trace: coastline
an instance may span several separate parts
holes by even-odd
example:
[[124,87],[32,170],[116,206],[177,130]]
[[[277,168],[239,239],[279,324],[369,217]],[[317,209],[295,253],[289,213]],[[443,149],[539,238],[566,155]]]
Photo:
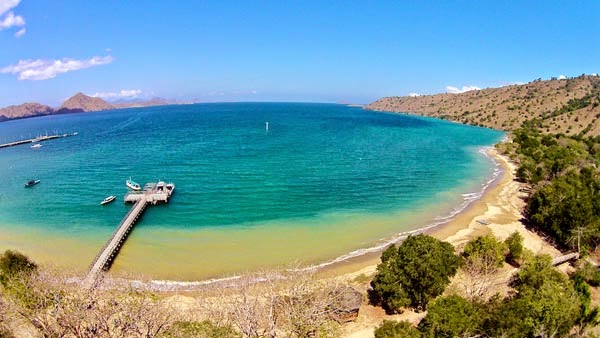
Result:
[[[505,195],[512,196],[514,191],[520,190],[520,183],[514,181],[515,165],[506,157],[502,155],[493,147],[485,147],[481,153],[489,157],[494,164],[500,166],[500,173],[489,180],[480,197],[470,201],[457,212],[442,219],[448,219],[415,230],[399,233],[390,240],[382,244],[346,253],[332,260],[309,266],[293,269],[284,269],[280,271],[291,272],[313,272],[320,278],[333,278],[352,279],[362,274],[369,275],[375,272],[382,251],[393,243],[397,243],[410,234],[426,233],[441,240],[448,241],[456,247],[462,245],[471,239],[492,232],[491,224],[482,224],[476,221],[489,222],[497,212],[493,209],[490,214],[490,208],[504,208],[505,200],[500,201],[500,197]],[[236,280],[242,279],[254,273],[243,273],[234,276],[192,281],[158,280],[153,279],[146,282],[146,286],[156,291],[192,290],[209,285],[234,284]],[[511,208],[511,214],[506,217],[512,222],[519,222],[521,206]],[[509,236],[512,231],[505,234],[502,239]],[[518,203],[516,198],[509,203]],[[260,281],[260,275],[255,280]],[[506,224],[503,220],[500,224]],[[522,230],[526,231],[523,225]]]
[[[480,198],[476,200],[452,219],[443,224],[424,232],[438,239],[448,242],[458,249],[472,239],[488,234],[492,234],[499,240],[503,240],[516,231],[524,237],[524,247],[537,254],[547,254],[554,258],[561,253],[536,233],[527,229],[522,222],[522,212],[525,206],[524,198],[527,194],[522,191],[524,184],[515,180],[516,165],[507,157],[501,154],[494,148],[490,148],[487,154],[502,166],[502,172],[494,184],[489,187]],[[319,274],[326,278],[340,278],[344,280],[352,280],[361,275],[369,276],[375,273],[377,266],[380,262],[379,258],[382,251],[378,251],[324,268]]]

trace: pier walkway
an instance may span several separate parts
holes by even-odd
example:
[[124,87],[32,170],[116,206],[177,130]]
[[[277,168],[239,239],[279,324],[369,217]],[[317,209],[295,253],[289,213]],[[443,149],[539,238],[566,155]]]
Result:
[[161,182],[155,183],[147,184],[142,192],[131,192],[125,196],[124,201],[134,203],[133,207],[129,210],[116,229],[111,237],[97,255],[91,265],[87,275],[83,281],[83,286],[87,288],[93,287],[96,283],[102,271],[108,270],[124,244],[130,232],[149,204],[166,203],[174,190],[174,185]]
[[1,144],[0,143],[0,148],[4,148],[29,143],[33,143],[45,141],[58,138],[71,136],[75,136],[79,133],[74,133],[70,134],[63,134],[51,135],[39,136],[35,138],[32,139],[28,139]]

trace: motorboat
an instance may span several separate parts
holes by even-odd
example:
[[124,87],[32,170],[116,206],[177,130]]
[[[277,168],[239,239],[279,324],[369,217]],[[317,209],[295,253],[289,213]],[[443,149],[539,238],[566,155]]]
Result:
[[42,147],[42,144],[38,143],[36,143],[32,145],[29,147],[35,149]]
[[131,179],[131,177],[127,180],[126,181],[126,186],[130,189],[136,191],[140,191],[141,189],[141,188],[140,184],[137,183]]
[[99,204],[103,205],[107,204],[115,200],[116,198],[117,197],[112,195],[107,197]]
[[40,181],[41,180],[37,180],[33,179],[35,180],[30,180],[24,184],[26,188],[31,187],[39,183]]

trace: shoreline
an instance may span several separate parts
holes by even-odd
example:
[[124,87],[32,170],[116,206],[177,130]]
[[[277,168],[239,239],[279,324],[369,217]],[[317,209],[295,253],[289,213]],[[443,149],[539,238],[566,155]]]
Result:
[[[511,170],[507,160],[493,147],[482,147],[477,151],[483,156],[487,156],[494,166],[501,168],[487,181],[482,182],[483,188],[475,199],[465,199],[465,203],[458,206],[454,211],[419,229],[398,233],[386,240],[368,247],[345,253],[333,259],[300,268],[287,268],[283,267],[276,269],[284,273],[313,272],[318,276],[327,277],[337,276],[362,270],[366,268],[374,271],[382,251],[393,243],[397,243],[410,234],[421,233],[427,233],[439,239],[446,239],[460,231],[465,231],[472,228],[467,221],[472,220],[481,213],[481,205],[485,206],[490,195],[496,195],[499,187],[512,180],[513,175],[507,175]],[[245,277],[261,274],[247,271],[237,274],[206,279],[188,280],[177,280],[144,278],[142,273],[142,280],[114,275],[108,277],[113,280],[128,280],[135,283],[141,283],[152,289],[160,291],[185,290],[192,290],[203,286],[222,283],[229,284]]]
[[[441,240],[449,241],[454,246],[458,245],[449,240],[460,233],[461,242],[465,243],[471,238],[486,234],[491,231],[482,231],[482,224],[472,224],[485,210],[490,202],[494,200],[502,189],[511,182],[514,182],[514,168],[506,157],[499,154],[495,147],[482,147],[479,152],[490,159],[493,164],[500,167],[500,171],[484,184],[480,197],[469,201],[457,212],[445,217],[440,221],[421,228],[396,234],[393,238],[383,243],[349,252],[327,261],[313,265],[295,269],[283,268],[279,270],[285,273],[292,273],[313,272],[320,278],[328,278],[347,277],[346,275],[356,276],[362,274],[374,273],[381,254],[389,245],[396,244],[411,234],[425,233]],[[260,282],[262,278],[258,272],[247,272],[230,276],[191,281],[163,280],[150,279],[143,282],[139,280],[133,281],[154,290],[167,292],[174,291],[193,291],[204,286],[221,284],[226,285],[234,284],[238,280],[242,280],[249,276],[256,275],[255,281]],[[113,278],[117,281],[121,278]],[[469,233],[467,237],[465,231]]]

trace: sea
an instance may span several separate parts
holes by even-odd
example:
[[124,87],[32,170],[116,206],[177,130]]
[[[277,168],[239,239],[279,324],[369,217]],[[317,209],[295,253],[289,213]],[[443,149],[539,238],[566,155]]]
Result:
[[[149,207],[134,229],[113,265],[111,274],[122,276],[184,281],[203,280],[271,269],[307,267],[325,265],[381,248],[416,230],[438,226],[449,220],[482,195],[498,176],[501,169],[484,151],[505,137],[500,131],[403,114],[371,111],[339,104],[287,103],[209,103],[138,108],[40,117],[0,123],[0,143],[53,134],[78,134],[43,142],[40,148],[32,149],[29,144],[0,149],[0,250],[13,249],[21,251],[39,263],[84,272],[132,205],[123,203],[127,178],[143,184],[160,180],[175,183],[175,192],[168,204]],[[109,195],[118,196],[115,202],[102,206],[99,202]],[[31,179],[39,179],[41,183],[27,189],[23,184]]]

